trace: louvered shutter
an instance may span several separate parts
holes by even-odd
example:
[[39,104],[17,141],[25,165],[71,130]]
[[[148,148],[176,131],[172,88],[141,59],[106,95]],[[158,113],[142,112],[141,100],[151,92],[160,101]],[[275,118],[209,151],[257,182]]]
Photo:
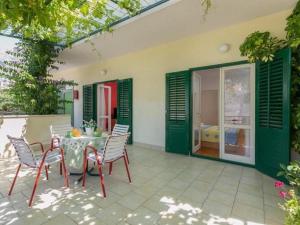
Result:
[[170,73],[166,75],[166,151],[176,153],[188,155],[190,151],[190,99],[191,83],[189,70],[180,72]]
[[277,53],[273,61],[268,63],[258,62],[256,66],[256,146],[256,167],[261,171],[275,178],[281,164],[288,164],[290,159],[290,90],[291,68],[291,53],[290,49],[283,49]]
[[94,93],[93,89],[93,85],[84,85],[83,88],[83,120],[88,121],[89,121],[92,119],[94,119],[94,101],[93,97]]
[[117,122],[118,124],[129,125],[129,131],[131,134],[128,141],[128,144],[132,144],[133,140],[132,139],[133,135],[133,131],[132,126],[133,125],[132,120],[132,98],[133,94],[132,85],[132,79],[125,79],[123,80],[118,80],[118,97],[117,118]]

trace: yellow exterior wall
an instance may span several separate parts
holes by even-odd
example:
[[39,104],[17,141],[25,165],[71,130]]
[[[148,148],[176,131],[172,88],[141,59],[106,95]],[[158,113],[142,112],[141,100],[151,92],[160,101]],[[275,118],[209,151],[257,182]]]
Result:
[[[82,115],[82,84],[88,84],[101,81],[133,77],[133,124],[134,142],[147,144],[164,147],[165,143],[165,73],[189,69],[190,68],[237,61],[246,59],[240,56],[239,47],[248,34],[257,30],[264,31],[270,31],[275,35],[281,37],[285,36],[284,28],[286,23],[285,19],[291,12],[290,10],[278,13],[228,27],[189,37],[132,53],[104,61],[97,64],[89,65],[83,67],[60,71],[56,76],[74,80],[81,85],[77,87],[80,91],[80,99],[75,102],[75,125],[80,127]],[[223,43],[229,43],[232,49],[227,53],[222,54],[218,51],[218,47]],[[108,69],[108,74],[102,76],[99,70]]]

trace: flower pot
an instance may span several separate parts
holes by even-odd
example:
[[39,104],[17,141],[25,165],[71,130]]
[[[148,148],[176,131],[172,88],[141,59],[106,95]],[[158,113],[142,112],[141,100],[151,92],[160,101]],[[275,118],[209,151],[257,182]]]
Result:
[[85,128],[87,136],[93,136],[94,128],[87,127]]

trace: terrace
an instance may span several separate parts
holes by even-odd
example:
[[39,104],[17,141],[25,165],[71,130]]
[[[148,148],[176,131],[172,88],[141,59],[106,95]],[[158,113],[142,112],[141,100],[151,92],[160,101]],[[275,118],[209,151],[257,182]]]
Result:
[[[300,225],[299,173],[300,169],[300,126],[294,126],[300,123],[300,41],[298,25],[300,18],[300,1],[294,0],[172,0],[42,1],[38,4],[32,1],[16,0],[7,2],[0,9],[0,225],[28,224],[97,225],[199,225]],[[29,144],[41,141],[47,154]],[[88,172],[85,188],[83,180],[86,168]],[[281,165],[292,165],[285,172]],[[102,174],[105,182],[106,196],[103,186]],[[66,162],[66,173],[62,162]],[[4,54],[3,49],[12,51]],[[68,175],[69,185],[64,175]],[[47,163],[55,160],[49,167]]]
[[81,188],[81,183],[75,184],[77,176],[71,176],[71,188],[63,188],[63,178],[58,174],[58,167],[52,168],[48,182],[44,176],[38,189],[33,207],[28,208],[28,199],[30,195],[35,174],[26,169],[21,172],[14,191],[11,197],[7,197],[7,192],[15,173],[17,162],[9,160],[1,160],[0,169],[1,180],[0,219],[0,224],[85,224],[94,225],[99,224],[103,225],[122,224],[138,225],[155,224],[165,225],[202,224],[235,224],[239,225],[254,224],[282,224],[284,215],[277,205],[280,200],[274,188],[274,180],[251,168],[214,161],[188,157],[157,151],[150,149],[133,146],[129,148],[130,168],[133,183],[129,184],[122,163],[117,163],[110,177],[105,169],[105,177],[107,189],[107,198],[103,198],[100,190],[98,177],[88,177],[86,189]]

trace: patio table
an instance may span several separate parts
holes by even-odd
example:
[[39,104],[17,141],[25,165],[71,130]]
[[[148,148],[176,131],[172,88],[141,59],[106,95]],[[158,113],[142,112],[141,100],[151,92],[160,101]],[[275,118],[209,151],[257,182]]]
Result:
[[82,173],[83,161],[83,152],[86,147],[86,146],[91,145],[101,151],[103,148],[105,144],[105,142],[107,138],[106,136],[98,137],[89,136],[83,135],[84,136],[76,137],[61,137],[60,140],[65,152],[65,161],[71,175],[81,175]]

